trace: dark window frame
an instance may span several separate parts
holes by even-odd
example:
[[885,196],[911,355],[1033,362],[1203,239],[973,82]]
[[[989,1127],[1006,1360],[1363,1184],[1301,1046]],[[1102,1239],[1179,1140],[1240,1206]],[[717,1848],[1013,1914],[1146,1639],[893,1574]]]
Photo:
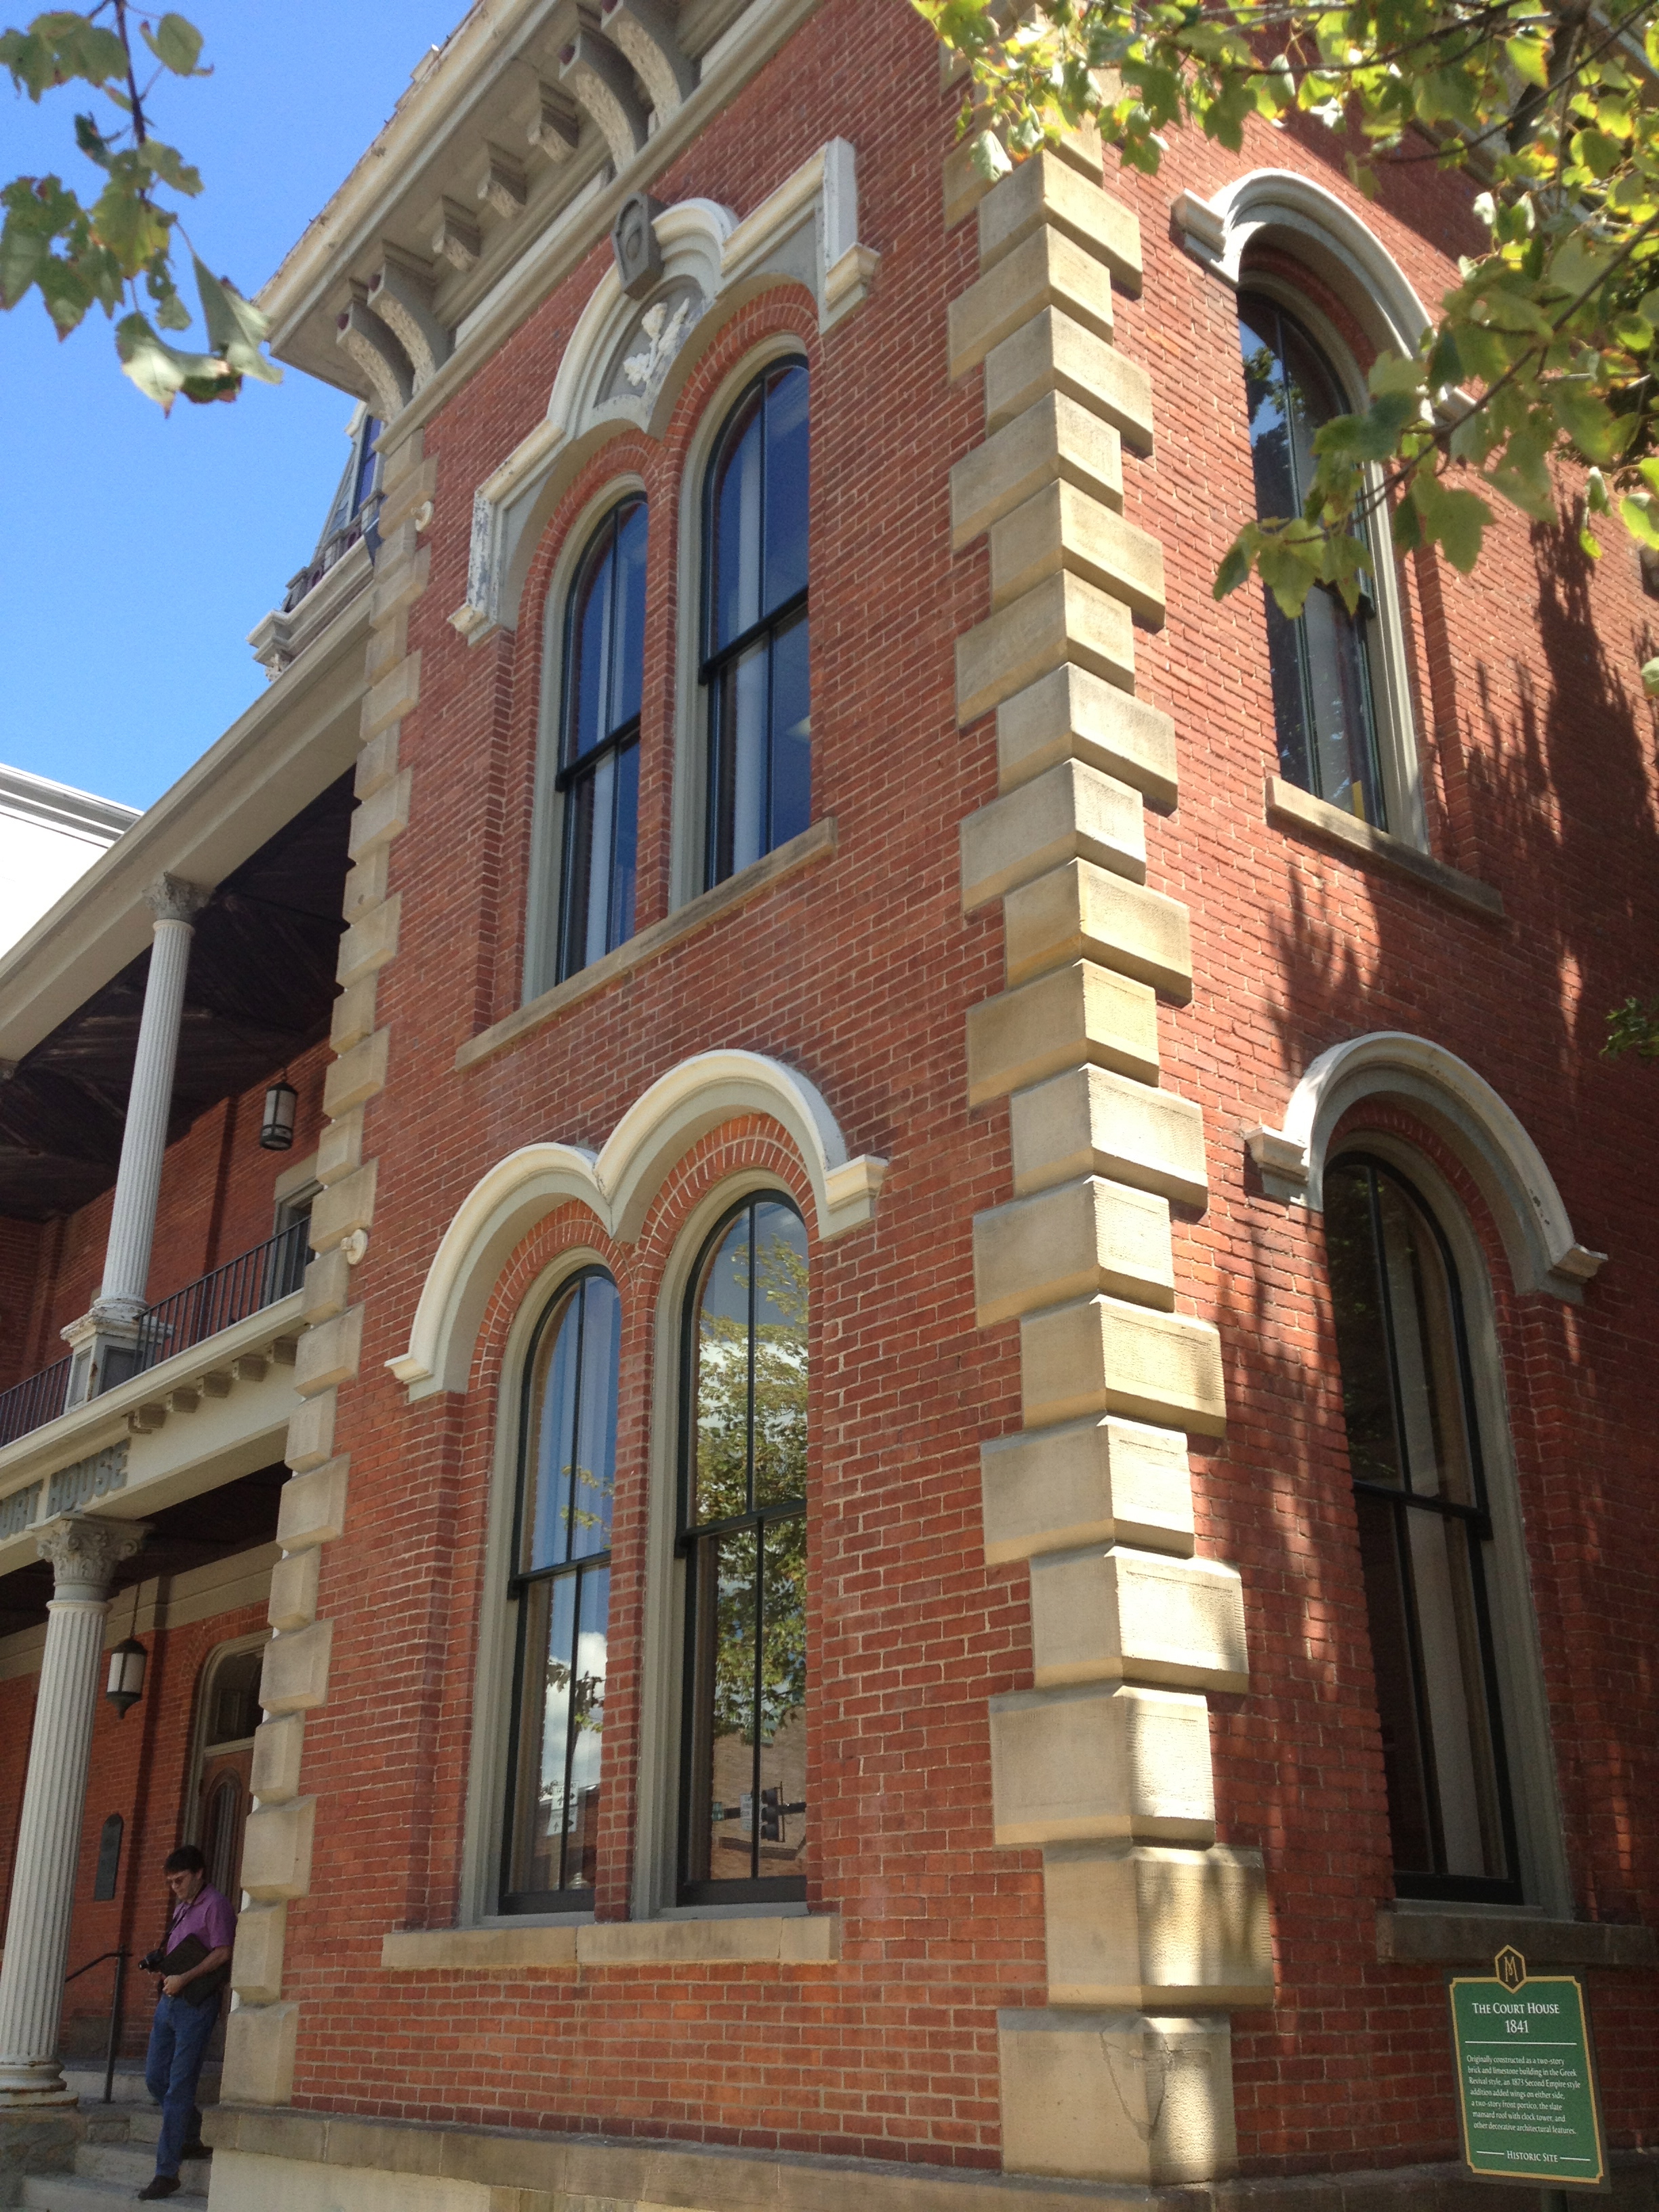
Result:
[[774,749],[771,734],[777,640],[799,619],[808,625],[808,678],[810,696],[810,537],[808,550],[808,581],[732,639],[715,646],[716,489],[721,463],[734,429],[757,392],[762,394],[761,518],[758,532],[763,587],[767,540],[766,386],[781,371],[797,368],[808,377],[808,450],[811,421],[811,368],[804,354],[787,353],[769,361],[747,380],[727,410],[702,471],[702,601],[699,620],[698,687],[703,693],[704,804],[702,888],[708,890],[738,871],[721,852],[723,739],[720,724],[721,676],[759,641],[767,645],[765,782],[761,809],[764,827],[762,857],[781,842],[774,836]]
[[[1432,1737],[1407,1516],[1425,1511],[1462,1525],[1480,1656],[1480,1686],[1484,1694],[1498,1821],[1509,1874],[1502,1878],[1394,1868],[1395,1893],[1401,1899],[1500,1905],[1524,1903],[1518,1836],[1484,1552],[1494,1537],[1462,1280],[1451,1245],[1435,1209],[1407,1174],[1390,1160],[1363,1149],[1345,1150],[1326,1171],[1357,1168],[1367,1171],[1366,1195],[1392,1413],[1402,1465],[1399,1486],[1353,1476],[1355,1498],[1376,1502],[1392,1511],[1395,1551],[1404,1592],[1410,1677],[1407,1687],[1418,1730],[1425,1803],[1436,1854],[1443,1856],[1437,1786],[1433,1777]],[[1380,1258],[1384,1247],[1377,1184],[1380,1176],[1402,1193],[1432,1236],[1446,1274],[1452,1347],[1468,1446],[1473,1504],[1413,1491],[1393,1297]],[[1373,1664],[1380,1671],[1372,1636]]]
[[[711,1522],[693,1523],[691,1516],[696,1474],[698,1316],[706,1270],[733,1223],[746,1212],[751,1215],[750,1247],[753,1250],[753,1209],[767,1203],[784,1206],[805,1225],[800,1206],[789,1193],[767,1185],[747,1193],[725,1209],[700,1246],[684,1297],[681,1329],[680,1407],[675,1551],[684,1577],[684,1635],[681,1676],[681,1717],[674,1893],[677,1905],[803,1903],[808,1893],[805,1875],[751,1876],[748,1879],[704,1880],[688,1877],[696,1782],[704,1719],[700,1695],[703,1677],[700,1650],[700,1586],[711,1583],[720,1537],[751,1528],[757,1532],[757,1583],[763,1587],[765,1532],[769,1525],[808,1518],[808,1498],[775,1502]],[[751,1270],[748,1333],[748,1458],[752,1488],[756,1299],[758,1270]],[[757,1729],[751,1784],[751,1869],[758,1864],[764,1829],[760,1780],[761,1741]],[[757,1630],[762,1623],[761,1588],[757,1587]],[[757,1677],[761,1638],[757,1632]]]
[[[580,871],[575,847],[580,810],[573,795],[580,785],[595,781],[607,759],[614,759],[619,787],[629,753],[635,757],[634,832],[637,853],[637,762],[642,713],[638,711],[599,737],[586,750],[573,756],[578,703],[574,684],[579,663],[577,627],[586,585],[596,564],[609,557],[610,620],[614,627],[620,565],[617,551],[622,527],[635,513],[643,511],[649,532],[649,504],[643,491],[626,491],[591,527],[566,591],[562,624],[561,685],[554,788],[562,804],[561,858],[554,969],[556,985],[580,972],[605,952],[576,957],[574,906],[579,888],[586,894],[593,858]],[[636,882],[624,924],[613,937],[614,879],[607,896],[606,952],[628,941],[635,933]],[[613,875],[617,866],[617,817],[614,808],[608,866]]]
[[[1320,741],[1306,611],[1293,618],[1284,617],[1264,584],[1262,590],[1273,677],[1275,739],[1280,772],[1285,779],[1329,805],[1340,803],[1321,787]],[[1331,598],[1339,626],[1346,624],[1354,632],[1364,730],[1361,746],[1376,817],[1359,816],[1371,828],[1390,835],[1401,833],[1390,819],[1390,780],[1386,760],[1385,687],[1377,682],[1376,656],[1384,650],[1382,595],[1361,576],[1359,606],[1352,617],[1328,586],[1313,586]],[[1304,315],[1246,271],[1239,283],[1237,309],[1241,325],[1252,305],[1268,311],[1274,319],[1276,358],[1285,362],[1285,328],[1292,330],[1328,380],[1339,412],[1353,408],[1346,379]],[[1303,723],[1299,742],[1308,757],[1299,775],[1285,750],[1291,739],[1281,720],[1279,653],[1282,646],[1293,653]],[[1300,482],[1294,439],[1286,437],[1286,459],[1295,513],[1299,514],[1306,489]],[[1389,557],[1376,531],[1368,530],[1376,562]],[[1260,493],[1255,497],[1256,518],[1262,519]]]
[[[579,1887],[545,1891],[516,1891],[511,1888],[528,1622],[531,1608],[525,1601],[531,1586],[568,1578],[574,1581],[574,1620],[580,1632],[582,1578],[588,1573],[611,1571],[612,1547],[534,1570],[521,1569],[526,1494],[538,1425],[532,1419],[538,1358],[548,1330],[566,1310],[572,1293],[591,1279],[617,1287],[608,1268],[588,1264],[562,1279],[546,1303],[523,1354],[514,1500],[506,1596],[514,1610],[508,1735],[502,1796],[502,1819],[495,1910],[503,1916],[557,1915],[592,1911],[595,1889]],[[566,1823],[560,1838],[561,1873],[569,1845],[568,1802],[574,1730],[566,1747]],[[582,1343],[579,1336],[576,1361],[577,1392],[573,1419],[574,1434],[581,1434]],[[585,1302],[578,1328],[586,1330]]]

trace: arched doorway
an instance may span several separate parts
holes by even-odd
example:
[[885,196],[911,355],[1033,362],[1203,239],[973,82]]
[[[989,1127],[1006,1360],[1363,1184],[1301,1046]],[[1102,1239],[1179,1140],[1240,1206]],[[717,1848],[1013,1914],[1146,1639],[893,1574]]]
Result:
[[258,1690],[265,1637],[228,1644],[211,1652],[202,1673],[193,1784],[188,1795],[186,1827],[207,1859],[207,1879],[235,1905],[240,1904],[240,1872],[246,1820],[251,1807],[251,1779],[254,1734],[260,1718]]

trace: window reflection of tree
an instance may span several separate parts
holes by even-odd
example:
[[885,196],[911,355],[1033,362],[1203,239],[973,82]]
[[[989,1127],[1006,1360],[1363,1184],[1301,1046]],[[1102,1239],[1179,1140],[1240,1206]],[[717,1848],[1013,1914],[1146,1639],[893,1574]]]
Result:
[[804,1225],[793,1208],[775,1200],[748,1201],[713,1237],[697,1278],[690,1352],[692,1396],[687,1534],[691,1620],[685,1881],[694,1885],[794,1875],[805,1848],[805,1522],[807,1261]]

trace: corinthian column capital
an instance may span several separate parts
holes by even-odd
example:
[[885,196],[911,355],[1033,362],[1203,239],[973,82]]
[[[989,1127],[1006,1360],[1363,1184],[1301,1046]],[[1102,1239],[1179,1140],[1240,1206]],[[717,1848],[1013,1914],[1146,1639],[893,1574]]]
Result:
[[212,890],[166,872],[156,878],[143,893],[143,898],[157,921],[191,921],[212,896]]
[[38,1556],[50,1561],[54,1571],[54,1597],[102,1601],[106,1595],[117,1566],[139,1551],[149,1532],[149,1525],[80,1514],[64,1514],[37,1532]]

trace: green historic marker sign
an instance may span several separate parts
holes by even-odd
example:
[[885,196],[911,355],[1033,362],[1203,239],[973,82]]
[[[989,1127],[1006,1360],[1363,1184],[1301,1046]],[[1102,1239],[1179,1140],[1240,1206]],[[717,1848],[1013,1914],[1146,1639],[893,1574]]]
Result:
[[1576,1976],[1528,1976],[1522,1954],[1508,1946],[1496,1956],[1492,1977],[1449,1976],[1449,1987],[1465,2159],[1476,2178],[1546,2186],[1610,2189],[1582,1984]]

